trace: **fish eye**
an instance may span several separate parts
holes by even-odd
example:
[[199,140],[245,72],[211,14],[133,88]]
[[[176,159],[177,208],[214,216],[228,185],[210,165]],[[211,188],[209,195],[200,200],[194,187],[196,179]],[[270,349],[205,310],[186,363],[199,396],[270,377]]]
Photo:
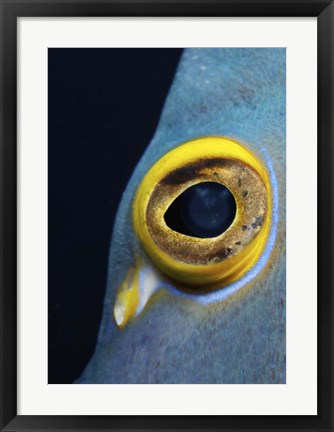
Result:
[[139,185],[133,202],[133,221],[135,232],[146,252],[157,267],[175,281],[198,291],[203,287],[213,289],[221,288],[237,280],[253,267],[262,254],[270,230],[272,213],[272,202],[269,176],[265,167],[261,160],[247,148],[233,140],[222,137],[204,137],[183,144],[167,153],[152,166]]

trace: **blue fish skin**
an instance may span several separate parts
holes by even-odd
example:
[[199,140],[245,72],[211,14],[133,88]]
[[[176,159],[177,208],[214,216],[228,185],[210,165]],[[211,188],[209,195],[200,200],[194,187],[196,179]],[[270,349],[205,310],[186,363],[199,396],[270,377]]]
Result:
[[[156,134],[138,164],[122,197],[113,232],[110,252],[108,276],[103,315],[95,354],[77,383],[286,383],[285,277],[285,115],[286,108],[285,49],[275,48],[232,49],[185,49],[164,107]],[[133,197],[142,178],[159,158],[178,145],[196,138],[213,135],[230,137],[246,146],[267,164],[271,160],[273,172],[277,180],[277,233],[272,253],[264,268],[253,280],[246,283],[234,294],[224,300],[203,304],[191,298],[183,297],[168,289],[161,290],[153,297],[140,315],[133,319],[120,332],[113,319],[113,310],[117,289],[142,249],[133,230],[131,215]]]

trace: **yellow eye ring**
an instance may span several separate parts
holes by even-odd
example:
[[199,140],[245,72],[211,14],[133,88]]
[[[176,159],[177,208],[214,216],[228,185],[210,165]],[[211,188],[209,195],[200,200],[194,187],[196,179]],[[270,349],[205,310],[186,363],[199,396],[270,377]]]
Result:
[[[213,287],[223,287],[235,281],[252,268],[262,254],[270,230],[272,214],[272,195],[268,172],[262,162],[250,151],[235,141],[221,137],[206,137],[187,142],[172,150],[155,163],[142,180],[135,195],[133,206],[133,222],[135,231],[145,250],[157,267],[171,278],[185,285]],[[217,237],[209,238],[192,237],[172,230],[166,223],[164,216],[168,208],[177,197],[190,187],[201,182],[214,182],[222,184],[231,191],[236,202],[237,208],[236,215],[230,227]]]

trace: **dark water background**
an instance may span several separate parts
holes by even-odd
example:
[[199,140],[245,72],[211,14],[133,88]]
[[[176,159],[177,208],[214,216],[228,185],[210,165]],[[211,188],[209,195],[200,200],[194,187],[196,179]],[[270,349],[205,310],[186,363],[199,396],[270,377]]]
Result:
[[57,49],[51,48],[48,53],[48,211],[48,268],[49,274],[48,297],[49,316],[48,323],[48,383],[72,383],[81,373],[93,353],[101,316],[107,270],[108,253],[114,219],[121,195],[136,164],[154,134],[165,99],[172,81],[182,49]]

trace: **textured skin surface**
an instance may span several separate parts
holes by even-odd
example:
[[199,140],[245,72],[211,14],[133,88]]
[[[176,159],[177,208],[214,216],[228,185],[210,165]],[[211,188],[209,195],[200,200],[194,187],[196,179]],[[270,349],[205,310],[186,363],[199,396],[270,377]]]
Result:
[[[285,49],[187,49],[183,54],[156,133],[133,174],[124,193],[119,209],[112,238],[107,287],[102,320],[96,352],[77,383],[285,383]],[[143,176],[158,159],[175,146],[195,138],[214,135],[231,137],[248,147],[263,160],[263,149],[271,158],[278,185],[279,209],[276,242],[270,258],[264,270],[252,281],[246,284],[235,294],[225,300],[204,305],[190,298],[181,297],[166,289],[155,294],[141,315],[130,321],[121,332],[117,329],[112,317],[116,291],[141,248],[133,232],[131,220],[131,205],[136,188]]]

